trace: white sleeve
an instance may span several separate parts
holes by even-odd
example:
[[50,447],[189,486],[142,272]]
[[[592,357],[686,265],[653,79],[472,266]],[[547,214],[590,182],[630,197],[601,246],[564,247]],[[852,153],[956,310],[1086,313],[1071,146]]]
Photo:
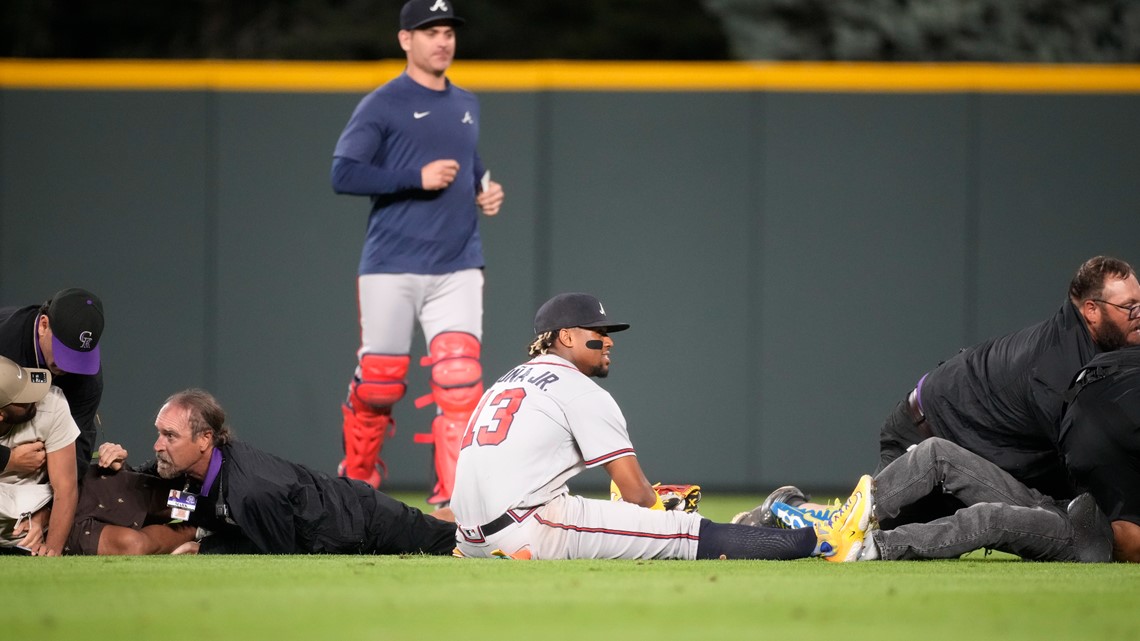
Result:
[[628,435],[625,418],[617,404],[609,393],[599,388],[581,396],[565,406],[569,426],[587,467],[595,467],[625,456],[636,455]]

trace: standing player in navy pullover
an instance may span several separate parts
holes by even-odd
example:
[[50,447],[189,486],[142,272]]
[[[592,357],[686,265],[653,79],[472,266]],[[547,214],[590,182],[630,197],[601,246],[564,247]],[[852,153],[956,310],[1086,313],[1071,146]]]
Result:
[[393,429],[392,406],[405,395],[414,322],[420,322],[430,352],[420,363],[431,368],[431,394],[416,401],[418,407],[434,401],[439,409],[429,434],[417,435],[417,442],[433,443],[437,481],[428,502],[445,506],[450,500],[461,433],[483,390],[480,357],[482,322],[483,260],[477,209],[488,215],[497,215],[504,197],[502,187],[490,179],[477,152],[480,111],[476,96],[451,84],[446,75],[455,53],[455,27],[464,21],[455,15],[450,0],[410,0],[402,7],[399,41],[407,56],[406,72],[366,96],[358,105],[337,143],[332,170],[332,187],[338,193],[370,196],[372,205],[359,270],[358,287],[361,333],[358,361],[343,408],[344,459],[338,473],[379,486],[384,468],[379,455],[385,436]]

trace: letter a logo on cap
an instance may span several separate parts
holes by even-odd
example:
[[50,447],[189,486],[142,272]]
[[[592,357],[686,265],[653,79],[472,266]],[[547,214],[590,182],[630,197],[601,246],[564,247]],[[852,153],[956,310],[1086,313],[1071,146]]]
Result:
[[449,11],[447,4],[444,0],[436,0],[432,7],[430,7],[429,11]]

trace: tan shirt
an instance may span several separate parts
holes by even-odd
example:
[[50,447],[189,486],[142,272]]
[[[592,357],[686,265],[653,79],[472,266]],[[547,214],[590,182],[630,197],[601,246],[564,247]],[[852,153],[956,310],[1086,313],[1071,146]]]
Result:
[[[45,397],[37,405],[37,414],[31,421],[15,426],[6,434],[0,435],[0,444],[12,448],[18,445],[42,439],[47,453],[55,452],[76,441],[80,432],[70,413],[70,409],[62,392],[54,385]],[[50,497],[50,487],[46,467],[30,475],[11,472],[0,473],[0,546],[11,545],[18,540],[12,536],[12,530],[21,514],[41,508]]]

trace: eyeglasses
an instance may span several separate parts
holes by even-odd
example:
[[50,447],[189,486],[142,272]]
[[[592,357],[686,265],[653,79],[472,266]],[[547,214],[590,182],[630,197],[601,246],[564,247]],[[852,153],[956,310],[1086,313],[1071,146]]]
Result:
[[1113,306],[1128,312],[1128,319],[1132,320],[1140,318],[1140,303],[1129,306],[1120,305],[1099,299],[1089,299],[1097,302]]

